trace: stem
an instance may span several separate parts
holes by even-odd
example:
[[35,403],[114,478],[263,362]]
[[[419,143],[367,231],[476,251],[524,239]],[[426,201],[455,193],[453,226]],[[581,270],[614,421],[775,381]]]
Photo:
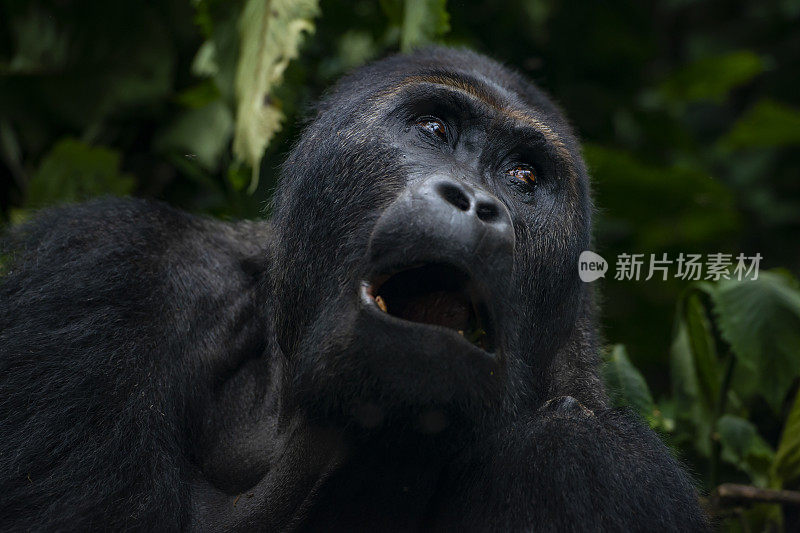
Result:
[[800,492],[787,490],[764,489],[752,486],[727,483],[717,487],[711,495],[711,503],[715,509],[719,509],[741,505],[751,505],[757,503],[766,503],[796,506],[800,506]]
[[736,359],[733,353],[729,350],[726,364],[725,373],[720,388],[713,419],[711,441],[710,475],[709,473],[710,486],[716,486],[718,482],[720,457],[721,451],[721,444],[717,434],[717,424],[719,419],[724,413],[727,406],[728,392],[732,378],[734,368],[735,368]]

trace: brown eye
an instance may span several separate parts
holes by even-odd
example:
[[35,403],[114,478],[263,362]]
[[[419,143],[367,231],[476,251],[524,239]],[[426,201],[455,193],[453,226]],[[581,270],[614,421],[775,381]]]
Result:
[[518,166],[508,170],[507,173],[517,178],[530,184],[534,184],[536,180],[536,176],[534,170],[527,166]]
[[417,125],[426,131],[438,137],[443,141],[447,141],[446,130],[444,124],[440,120],[431,118],[427,118],[421,120],[417,122]]

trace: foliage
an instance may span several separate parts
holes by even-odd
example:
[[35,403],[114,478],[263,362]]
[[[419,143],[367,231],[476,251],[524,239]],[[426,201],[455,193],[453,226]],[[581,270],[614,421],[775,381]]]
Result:
[[260,0],[248,0],[242,12],[240,20],[241,42],[241,51],[237,66],[235,84],[237,100],[236,128],[233,149],[237,157],[247,162],[255,170],[251,193],[258,184],[258,166],[266,146],[280,127],[283,116],[278,107],[269,98],[273,87],[282,81],[283,73],[291,60],[297,57],[303,33],[314,31],[310,19],[318,13],[317,0],[274,0],[267,2]]
[[60,202],[72,202],[106,193],[121,195],[130,194],[134,183],[133,177],[120,173],[120,155],[117,151],[102,147],[93,147],[74,139],[66,138],[57,142],[50,152],[44,157],[38,169],[29,182],[28,201],[31,206],[40,206]]
[[[623,347],[617,345],[608,351],[603,366],[607,385],[616,404],[631,407],[654,428],[666,435],[670,442],[708,472],[703,482],[709,490],[724,479],[739,480],[743,477],[756,486],[777,488],[796,485],[800,478],[800,322],[800,289],[796,280],[784,272],[760,272],[756,279],[722,280],[716,283],[696,282],[685,291],[678,303],[671,357],[673,394],[654,402],[645,380],[628,360]],[[779,514],[771,513],[766,519],[779,525]],[[769,429],[774,425],[783,427],[779,438]],[[672,414],[665,418],[661,410]]]

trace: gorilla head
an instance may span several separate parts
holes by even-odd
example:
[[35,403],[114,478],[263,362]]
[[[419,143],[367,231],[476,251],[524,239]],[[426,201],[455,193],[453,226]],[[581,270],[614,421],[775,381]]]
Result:
[[[575,140],[559,111],[534,85],[490,59],[468,51],[436,48],[405,56],[395,56],[361,68],[343,79],[321,103],[313,120],[287,160],[275,201],[272,281],[275,297],[275,332],[294,381],[292,388],[300,401],[328,411],[358,413],[362,407],[378,415],[362,422],[368,425],[399,408],[440,406],[475,415],[512,411],[544,399],[557,387],[556,366],[565,374],[581,365],[580,354],[591,353],[590,300],[577,274],[577,257],[590,243],[591,200],[586,172]],[[581,392],[563,390],[593,404],[597,386]],[[572,361],[558,361],[557,353],[571,351]]]

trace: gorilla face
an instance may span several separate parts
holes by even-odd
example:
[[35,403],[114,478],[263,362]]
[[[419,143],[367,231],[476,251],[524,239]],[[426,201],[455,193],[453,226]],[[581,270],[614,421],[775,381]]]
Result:
[[580,251],[588,247],[591,209],[587,177],[575,141],[559,112],[534,86],[489,59],[467,51],[436,49],[415,55],[392,57],[352,73],[321,103],[316,117],[285,163],[283,180],[276,195],[272,282],[276,296],[274,327],[299,401],[331,411],[352,413],[369,404],[383,413],[397,406],[456,406],[463,411],[484,414],[545,394],[545,371],[556,352],[576,339],[576,324],[589,307],[575,267]]

